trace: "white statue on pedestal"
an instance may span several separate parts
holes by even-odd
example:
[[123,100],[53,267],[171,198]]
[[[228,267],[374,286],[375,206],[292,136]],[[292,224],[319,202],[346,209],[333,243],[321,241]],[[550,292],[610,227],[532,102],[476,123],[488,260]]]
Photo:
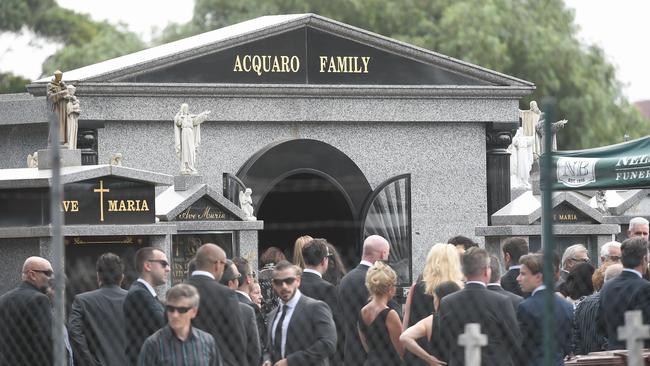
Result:
[[180,161],[180,173],[184,175],[192,175],[197,174],[196,165],[196,154],[201,141],[200,128],[200,124],[206,120],[211,111],[204,111],[197,115],[190,114],[188,111],[188,104],[183,103],[179,111],[174,118],[175,150]]
[[245,221],[255,221],[257,217],[253,216],[254,210],[252,203],[252,191],[250,188],[246,188],[245,191],[239,191],[239,199],[240,207],[243,211],[245,215]]
[[76,87],[73,85],[67,85],[68,97],[66,107],[67,118],[66,131],[66,138],[68,149],[77,149],[78,120],[81,111],[80,106],[79,100],[75,95]]
[[32,156],[32,154],[28,154],[27,161],[27,167],[30,168],[38,168],[38,152],[34,152]]
[[[542,114],[541,110],[538,107],[536,101],[530,101],[530,110],[519,110],[519,114],[522,121],[523,135],[527,137],[532,137],[535,142],[536,133],[536,128],[537,124],[541,118]],[[541,146],[538,146],[538,144],[534,144],[529,147],[528,152],[529,153],[531,162],[537,159],[541,153]]]
[[530,179],[530,173],[533,163],[533,157],[529,150],[535,141],[535,136],[525,136],[523,127],[519,127],[513,139],[512,143],[508,148],[508,150],[511,154],[510,158],[511,178],[511,188],[522,188],[529,189],[531,188]]

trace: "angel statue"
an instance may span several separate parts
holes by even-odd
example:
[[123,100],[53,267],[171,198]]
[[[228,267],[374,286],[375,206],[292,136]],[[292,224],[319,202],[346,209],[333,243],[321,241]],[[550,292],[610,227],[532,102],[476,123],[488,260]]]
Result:
[[188,104],[183,103],[174,118],[174,127],[175,149],[177,155],[180,160],[180,173],[184,175],[193,175],[197,174],[196,165],[196,155],[201,141],[200,128],[200,124],[206,120],[211,111],[204,111],[197,115],[188,113]]
[[245,221],[255,221],[257,217],[253,216],[254,210],[252,203],[252,197],[251,199],[252,192],[251,188],[246,188],[245,191],[239,191],[239,199],[240,207],[243,211],[245,215]]
[[511,154],[510,158],[511,176],[511,188],[522,188],[529,189],[531,188],[530,179],[530,173],[533,163],[532,157],[529,153],[529,149],[534,143],[534,138],[530,136],[525,136],[523,127],[520,127],[513,138],[512,143],[508,148],[508,150]]

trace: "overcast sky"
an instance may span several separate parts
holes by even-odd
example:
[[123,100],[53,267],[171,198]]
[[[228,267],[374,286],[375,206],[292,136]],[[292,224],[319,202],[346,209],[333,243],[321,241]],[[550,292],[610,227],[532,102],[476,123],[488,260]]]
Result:
[[[564,0],[569,7],[576,9],[576,22],[581,27],[580,38],[586,43],[596,43],[604,49],[610,62],[617,67],[619,80],[626,84],[625,92],[631,101],[650,99],[650,73],[648,69],[650,62],[650,49],[647,45],[650,32],[650,23],[647,18],[650,13],[650,1],[643,0]],[[96,20],[106,19],[113,23],[124,22],[130,29],[146,40],[150,40],[152,28],[162,29],[168,22],[184,23],[191,19],[194,0],[56,0],[60,5],[81,12],[88,13]],[[56,50],[58,46],[35,40],[31,33],[21,37],[4,33],[0,37],[0,71],[12,71],[33,79],[39,78],[42,61]]]

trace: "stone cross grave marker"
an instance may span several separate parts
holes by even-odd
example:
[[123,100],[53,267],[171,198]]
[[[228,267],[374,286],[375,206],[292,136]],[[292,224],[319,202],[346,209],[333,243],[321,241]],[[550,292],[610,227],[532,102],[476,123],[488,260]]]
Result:
[[465,332],[458,337],[458,345],[464,346],[465,362],[465,366],[481,366],[481,347],[487,345],[487,336],[481,333],[480,328],[480,324],[476,323],[470,323],[465,325]]
[[634,311],[625,311],[625,325],[618,327],[618,339],[626,341],[626,347],[628,351],[627,364],[629,366],[643,366],[644,364],[642,353],[644,339],[650,338],[650,325],[643,324],[642,313],[639,309]]

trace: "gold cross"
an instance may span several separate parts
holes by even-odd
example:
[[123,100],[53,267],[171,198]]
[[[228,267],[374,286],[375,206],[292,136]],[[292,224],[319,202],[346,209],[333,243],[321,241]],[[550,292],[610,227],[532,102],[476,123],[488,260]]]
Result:
[[111,190],[107,189],[103,189],[103,180],[100,180],[100,188],[98,189],[94,189],[93,192],[98,193],[100,193],[100,221],[102,222],[104,221],[103,198],[103,193],[107,193]]

